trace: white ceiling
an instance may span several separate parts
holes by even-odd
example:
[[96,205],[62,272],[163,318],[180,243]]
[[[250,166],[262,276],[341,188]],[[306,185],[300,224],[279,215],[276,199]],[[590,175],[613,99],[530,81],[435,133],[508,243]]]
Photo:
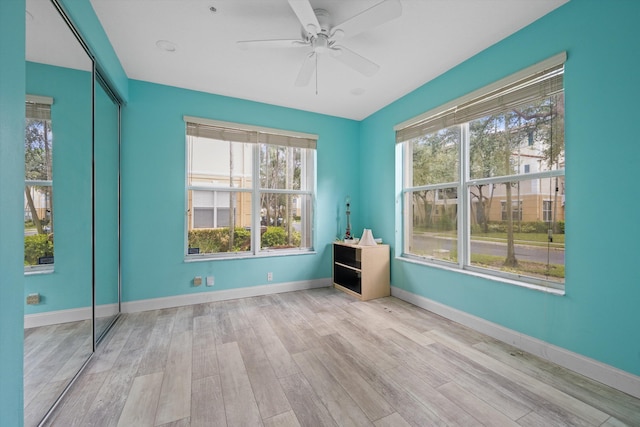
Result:
[[[301,36],[301,25],[286,0],[90,0],[129,78],[245,99],[352,119],[360,120],[553,10],[569,0],[401,0],[403,12],[401,17],[341,41],[343,45],[380,65],[380,70],[373,77],[364,77],[328,55],[319,57],[316,94],[315,76],[308,87],[295,87],[294,83],[309,48],[240,50],[235,41],[262,39],[293,39]],[[311,6],[329,11],[334,26],[380,2],[380,0],[311,0]],[[168,40],[176,46],[175,52],[164,51],[155,46],[158,40]],[[215,14],[208,10],[212,5],[218,10]]]
[[51,2],[46,0],[26,0],[25,54],[25,60],[87,71],[92,70],[92,61]]

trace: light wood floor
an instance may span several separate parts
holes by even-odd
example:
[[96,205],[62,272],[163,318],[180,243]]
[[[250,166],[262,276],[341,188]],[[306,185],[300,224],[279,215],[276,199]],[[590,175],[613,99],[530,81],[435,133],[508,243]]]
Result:
[[[92,353],[92,328],[90,320],[85,320],[44,326],[25,329],[24,334],[23,384],[24,388],[24,427],[36,427]],[[98,331],[105,331],[114,318],[110,317],[96,318],[96,327]]]
[[36,426],[54,403],[68,384],[92,353],[92,340],[91,321],[82,321],[31,328],[24,331],[24,369],[23,373],[24,395],[24,418],[26,427]]
[[437,426],[442,425],[475,426],[640,426],[640,401],[392,297],[362,303],[340,292],[327,288],[123,315],[87,368],[50,420],[49,425],[60,426],[336,426]]

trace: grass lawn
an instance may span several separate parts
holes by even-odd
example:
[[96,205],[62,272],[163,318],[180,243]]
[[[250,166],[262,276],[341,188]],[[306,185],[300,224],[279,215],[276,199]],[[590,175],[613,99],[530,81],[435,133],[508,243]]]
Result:
[[[545,247],[548,245],[553,248],[564,249],[565,245],[565,234],[553,234],[553,242],[548,242],[548,235],[545,233],[520,233],[514,232],[514,242],[517,244],[522,244]],[[489,233],[472,233],[471,240],[483,241],[506,242],[507,240],[507,232],[491,232]],[[433,236],[440,237],[456,238],[457,236],[455,231],[449,231],[439,232],[435,230],[429,230],[416,227],[413,231],[418,232],[434,233]]]
[[565,275],[565,269],[564,265],[550,264],[547,272],[547,264],[543,263],[524,261],[518,261],[518,266],[515,268],[510,267],[508,268],[504,266],[504,257],[480,254],[471,254],[471,264],[476,266],[513,273],[545,278],[547,277],[555,279],[564,279]]
[[[533,277],[543,278],[562,283],[565,276],[565,265],[551,264],[547,268],[547,264],[545,263],[518,260],[518,267],[504,267],[504,257],[484,254],[471,254],[471,265],[478,267],[501,271]],[[457,251],[452,251],[447,258],[441,258],[447,261],[457,262]]]

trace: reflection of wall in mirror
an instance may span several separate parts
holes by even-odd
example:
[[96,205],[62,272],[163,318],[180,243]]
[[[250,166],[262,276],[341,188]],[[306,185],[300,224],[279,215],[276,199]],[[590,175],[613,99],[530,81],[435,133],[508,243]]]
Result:
[[51,115],[54,139],[53,168],[55,191],[54,203],[56,236],[55,274],[25,275],[25,294],[40,293],[46,297],[46,304],[25,306],[25,314],[85,307],[90,307],[92,302],[91,287],[92,266],[91,255],[91,161],[92,139],[92,73],[85,71],[31,62],[26,62],[26,90],[28,94],[48,96],[55,100],[51,108]]

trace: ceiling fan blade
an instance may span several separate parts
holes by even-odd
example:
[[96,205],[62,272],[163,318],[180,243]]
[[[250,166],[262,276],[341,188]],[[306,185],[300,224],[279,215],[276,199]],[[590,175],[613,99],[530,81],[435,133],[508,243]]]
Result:
[[379,70],[380,66],[377,64],[365,58],[349,49],[342,46],[333,46],[330,50],[333,57],[341,62],[366,76],[371,77]]
[[315,36],[320,30],[320,25],[313,9],[309,1],[310,0],[287,0],[290,6],[298,18],[304,29]]
[[272,40],[256,40],[236,41],[237,45],[240,49],[245,50],[255,48],[279,48],[298,47],[302,47],[310,45],[303,40],[295,39],[274,39]]
[[316,55],[314,51],[306,57],[295,81],[295,86],[302,87],[308,85],[315,70],[316,60]]
[[402,6],[399,0],[384,0],[359,14],[336,26],[331,31],[332,35],[341,35],[344,37],[350,37],[394,19],[398,17],[402,14]]

